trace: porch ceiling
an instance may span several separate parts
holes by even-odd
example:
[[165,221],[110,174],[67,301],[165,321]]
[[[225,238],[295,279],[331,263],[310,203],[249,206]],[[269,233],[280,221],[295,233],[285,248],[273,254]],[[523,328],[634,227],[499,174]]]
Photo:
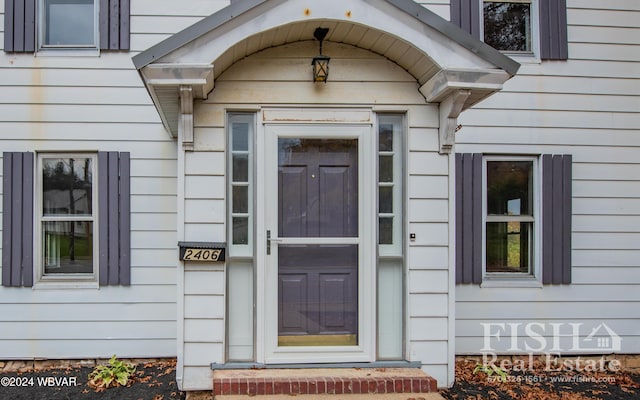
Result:
[[277,27],[254,35],[232,46],[214,61],[217,77],[234,63],[252,54],[264,49],[301,41],[314,40],[313,33],[318,26],[329,28],[329,32],[324,41],[347,44],[376,53],[393,61],[411,74],[422,85],[441,70],[434,60],[407,42],[373,28],[356,24],[346,21],[325,21],[312,20],[299,22]]
[[236,2],[134,57],[133,61],[139,71],[167,129],[174,137],[178,136],[180,109],[180,87],[192,88],[192,98],[206,98],[214,86],[214,79],[238,61],[264,49],[301,41],[314,40],[313,33],[318,26],[330,29],[326,41],[347,44],[376,53],[396,63],[413,76],[420,85],[420,90],[428,102],[441,102],[463,89],[466,95],[457,97],[455,111],[463,110],[502,88],[502,84],[516,73],[520,65],[494,49],[472,37],[412,0],[324,0],[320,3],[303,0],[244,0]]

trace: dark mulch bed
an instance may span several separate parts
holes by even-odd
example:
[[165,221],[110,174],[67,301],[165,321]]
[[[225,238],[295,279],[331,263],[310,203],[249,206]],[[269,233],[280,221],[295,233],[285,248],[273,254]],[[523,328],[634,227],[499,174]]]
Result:
[[175,361],[161,361],[139,364],[127,387],[113,387],[96,391],[87,384],[89,375],[94,369],[89,367],[81,367],[51,368],[45,370],[1,373],[0,399],[5,400],[90,400],[94,399],[105,400],[184,400],[185,396],[184,392],[180,392],[175,381]]
[[457,361],[456,366],[456,379],[453,387],[440,392],[443,397],[450,400],[488,400],[590,400],[594,399],[611,400],[640,400],[640,374],[627,372],[578,372],[569,370],[559,371],[545,371],[544,364],[535,364],[532,370],[514,372],[509,371],[505,382],[495,374],[489,377],[483,372],[473,372],[477,363],[470,361]]

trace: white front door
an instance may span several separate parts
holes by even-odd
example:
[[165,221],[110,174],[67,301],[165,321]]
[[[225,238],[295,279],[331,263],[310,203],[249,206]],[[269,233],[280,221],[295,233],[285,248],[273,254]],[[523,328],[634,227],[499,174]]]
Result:
[[264,145],[263,196],[257,198],[264,201],[264,245],[263,252],[264,277],[258,284],[264,286],[264,361],[268,363],[373,361],[374,357],[375,323],[375,159],[370,126],[336,125],[273,125],[265,125]]

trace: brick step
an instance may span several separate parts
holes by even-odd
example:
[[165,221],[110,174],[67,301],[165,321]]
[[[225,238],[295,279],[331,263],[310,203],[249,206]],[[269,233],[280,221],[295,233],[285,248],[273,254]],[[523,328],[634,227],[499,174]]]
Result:
[[[438,392],[432,393],[422,393],[414,394],[410,393],[402,394],[354,394],[340,395],[339,400],[446,400]],[[319,394],[297,395],[292,399],[292,395],[283,395],[262,395],[258,396],[242,395],[220,395],[215,397],[216,400],[336,400],[337,395],[325,394]],[[194,400],[188,398],[187,396],[187,400]]]
[[325,369],[257,369],[235,370],[215,370],[213,376],[213,396],[226,395],[272,395],[335,394],[376,394],[409,393],[428,393],[437,392],[437,384],[435,379],[425,374],[422,370],[415,368],[391,368],[359,369],[347,368]]

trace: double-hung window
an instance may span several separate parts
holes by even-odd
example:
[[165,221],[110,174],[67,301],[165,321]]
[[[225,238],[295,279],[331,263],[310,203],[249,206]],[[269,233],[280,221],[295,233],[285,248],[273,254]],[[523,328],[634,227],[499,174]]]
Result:
[[485,245],[485,277],[493,277],[534,276],[536,271],[535,247],[538,243],[535,239],[535,233],[538,228],[537,217],[538,192],[535,188],[537,177],[537,160],[533,158],[520,158],[486,157],[484,161],[485,179],[484,189],[485,221],[484,227]]
[[97,236],[95,232],[97,224],[97,195],[95,182],[97,158],[96,154],[54,154],[50,155],[40,155],[37,171],[39,176],[38,191],[40,197],[37,206],[38,227],[40,241],[38,262],[39,268],[39,278],[43,281],[69,278],[95,281],[97,276],[96,265]]
[[40,48],[96,48],[98,44],[98,0],[39,0],[39,38]]

